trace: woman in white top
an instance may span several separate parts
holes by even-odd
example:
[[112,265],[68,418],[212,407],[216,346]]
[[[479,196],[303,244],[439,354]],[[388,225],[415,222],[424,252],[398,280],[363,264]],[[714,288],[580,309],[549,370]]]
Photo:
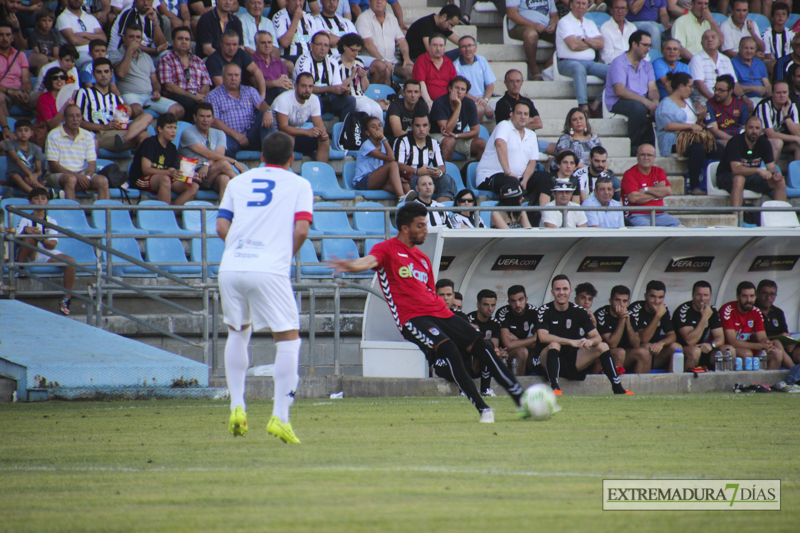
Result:
[[[450,213],[447,222],[447,226],[454,229],[479,228],[484,228],[485,226],[482,220],[475,211],[471,212],[468,211],[462,212],[455,211]],[[456,194],[454,202],[455,207],[463,206],[464,207],[476,207],[476,202],[474,193],[468,189],[463,189]],[[473,222],[477,220],[477,225]]]
[[358,56],[363,47],[364,41],[358,34],[349,33],[342,36],[339,40],[337,47],[340,53],[338,60],[340,74],[344,85],[350,87],[351,94],[356,100],[356,110],[368,113],[372,117],[383,120],[383,111],[388,108],[388,101],[382,100],[385,106],[381,105],[380,101],[373,100],[366,96],[364,91],[370,86],[367,76],[368,71],[363,62]]

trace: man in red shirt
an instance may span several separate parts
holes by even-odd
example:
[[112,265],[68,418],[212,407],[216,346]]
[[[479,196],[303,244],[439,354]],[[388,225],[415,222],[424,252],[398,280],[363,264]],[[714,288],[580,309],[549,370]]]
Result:
[[735,356],[740,358],[757,356],[761,350],[765,350],[767,354],[768,370],[779,370],[782,364],[788,368],[793,365],[792,361],[779,346],[779,341],[770,341],[766,334],[761,311],[755,307],[756,291],[754,284],[748,281],[742,281],[737,287],[737,300],[727,303],[721,308],[719,313],[723,329],[726,344],[733,346],[735,350]]
[[[622,185],[622,193],[623,205],[663,206],[663,198],[672,195],[671,187],[663,169],[654,166],[655,160],[655,148],[649,144],[641,144],[637,152],[637,164],[626,171],[623,176]],[[650,226],[650,211],[632,211],[626,218],[626,226]],[[665,213],[656,211],[655,226],[683,227],[677,219]]]
[[505,388],[518,407],[519,416],[525,417],[525,411],[519,407],[522,389],[513,374],[496,354],[494,345],[462,317],[454,315],[436,293],[431,260],[415,246],[424,243],[428,229],[428,210],[421,204],[411,202],[398,209],[396,222],[398,233],[397,237],[375,245],[367,256],[354,260],[337,260],[329,262],[337,272],[360,272],[372,269],[377,271],[381,287],[396,323],[404,338],[416,344],[423,352],[439,374],[445,370],[480,412],[480,423],[494,423],[494,410],[486,405],[465,366],[461,350],[480,360],[481,365],[487,366],[495,380]]
[[448,83],[458,75],[453,62],[445,55],[445,38],[441,35],[430,36],[428,53],[421,55],[416,61],[412,73],[412,77],[420,82],[422,97],[431,109],[435,99],[448,93]]

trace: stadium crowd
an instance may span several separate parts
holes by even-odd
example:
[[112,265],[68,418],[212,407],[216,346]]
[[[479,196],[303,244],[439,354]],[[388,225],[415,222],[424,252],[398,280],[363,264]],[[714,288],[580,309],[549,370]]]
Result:
[[[800,364],[800,344],[784,344],[773,337],[789,334],[784,312],[773,304],[779,287],[773,280],[763,279],[756,285],[748,281],[741,282],[736,288],[736,300],[724,304],[719,311],[711,304],[712,290],[710,283],[701,279],[693,284],[691,300],[683,303],[671,313],[664,303],[666,285],[658,280],[648,281],[642,300],[635,301],[628,286],[618,285],[611,289],[608,304],[592,311],[598,292],[590,282],[580,283],[573,289],[569,279],[559,274],[553,280],[551,292],[554,300],[538,308],[529,303],[524,285],[513,285],[507,289],[507,304],[498,308],[498,293],[488,288],[477,292],[476,310],[465,315],[454,302],[455,283],[441,277],[436,284],[437,293],[454,313],[461,314],[487,339],[494,344],[498,356],[520,375],[539,375],[548,378],[553,389],[559,394],[558,377],[582,381],[588,373],[601,374],[601,366],[597,360],[600,353],[609,350],[617,373],[648,373],[652,370],[672,372],[672,356],[677,350],[684,354],[682,371],[715,370],[717,352],[729,352],[735,358],[764,356],[769,370]],[[480,390],[483,395],[492,396],[491,379],[487,369],[470,359],[466,366],[474,378],[481,377]],[[557,360],[574,361],[574,365],[555,367]],[[579,349],[596,348],[596,352],[578,353]]]

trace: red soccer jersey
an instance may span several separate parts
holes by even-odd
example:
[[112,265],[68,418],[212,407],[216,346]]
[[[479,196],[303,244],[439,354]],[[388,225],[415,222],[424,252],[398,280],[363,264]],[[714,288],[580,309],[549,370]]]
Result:
[[[621,184],[623,205],[630,205],[627,196],[632,192],[637,192],[645,187],[664,186],[670,185],[663,169],[654,166],[648,175],[643,175],[639,169],[638,165],[634,165],[624,173]],[[663,199],[657,199],[641,204],[635,204],[646,206],[663,206]],[[631,214],[650,214],[646,211],[631,211]]]
[[744,314],[740,312],[737,301],[727,302],[720,310],[719,313],[723,329],[726,330],[734,330],[738,340],[749,342],[753,333],[761,331],[765,331],[761,312],[754,306],[751,310]]
[[376,269],[382,290],[399,329],[410,319],[420,316],[430,316],[442,318],[448,318],[454,315],[446,306],[443,299],[436,294],[434,276],[430,259],[416,247],[410,248],[395,238],[393,238],[373,246],[369,254],[377,259],[379,265]]

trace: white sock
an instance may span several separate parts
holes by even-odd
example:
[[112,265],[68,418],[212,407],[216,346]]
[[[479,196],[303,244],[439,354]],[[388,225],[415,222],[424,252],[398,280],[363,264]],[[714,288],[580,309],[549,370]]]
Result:
[[296,390],[299,383],[299,375],[298,370],[301,339],[276,342],[277,350],[274,369],[274,385],[275,391],[273,411],[273,415],[278,417],[283,424],[289,423],[289,409],[293,402]]
[[237,407],[245,408],[245,402],[244,397],[246,373],[249,365],[248,346],[251,335],[252,328],[249,327],[240,331],[228,329],[228,336],[225,348],[225,359],[226,379],[230,394],[232,412]]

